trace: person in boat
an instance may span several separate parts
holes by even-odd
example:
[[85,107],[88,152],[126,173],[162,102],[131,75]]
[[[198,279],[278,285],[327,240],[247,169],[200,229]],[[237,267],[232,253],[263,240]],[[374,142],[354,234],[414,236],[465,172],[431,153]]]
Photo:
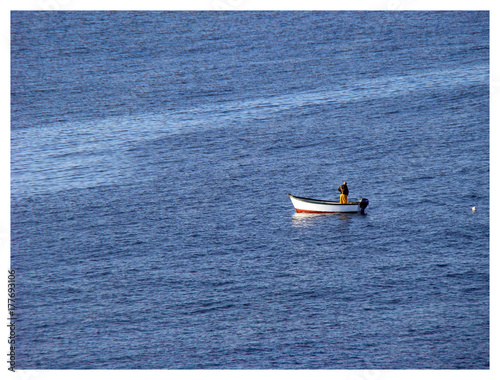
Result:
[[347,204],[348,202],[348,197],[349,191],[347,186],[347,182],[346,184],[345,180],[341,186],[339,186],[338,191],[340,191],[340,204]]

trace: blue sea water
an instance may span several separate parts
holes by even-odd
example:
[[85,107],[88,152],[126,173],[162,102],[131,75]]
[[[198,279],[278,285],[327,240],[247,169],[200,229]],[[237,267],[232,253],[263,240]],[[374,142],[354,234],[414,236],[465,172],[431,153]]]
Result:
[[[17,368],[35,369],[489,369],[489,12],[13,12],[11,16],[11,263],[17,274]],[[351,199],[369,198],[367,215],[296,215],[287,194],[337,200],[339,184],[347,180]]]

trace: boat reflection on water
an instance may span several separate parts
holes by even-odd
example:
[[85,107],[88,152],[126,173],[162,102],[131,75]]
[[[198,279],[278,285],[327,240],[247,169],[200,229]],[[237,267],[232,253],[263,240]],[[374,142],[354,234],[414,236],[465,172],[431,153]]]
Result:
[[345,223],[352,217],[346,214],[326,213],[317,214],[315,213],[295,213],[292,217],[292,223],[294,227],[308,227],[313,225],[319,222],[324,221],[328,219],[334,218],[342,221],[342,225]]

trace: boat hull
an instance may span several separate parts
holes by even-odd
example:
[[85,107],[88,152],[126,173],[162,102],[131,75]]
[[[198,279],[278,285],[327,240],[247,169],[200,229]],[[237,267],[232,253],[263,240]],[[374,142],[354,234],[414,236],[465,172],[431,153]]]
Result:
[[363,212],[365,207],[362,203],[364,201],[354,202],[349,202],[346,204],[341,204],[337,201],[320,200],[308,198],[298,197],[288,194],[297,213],[356,213]]

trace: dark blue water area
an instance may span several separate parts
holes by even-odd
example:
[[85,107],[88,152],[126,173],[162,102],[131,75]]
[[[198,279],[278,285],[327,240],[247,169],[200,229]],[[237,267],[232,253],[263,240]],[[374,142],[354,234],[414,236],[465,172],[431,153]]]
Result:
[[[17,366],[28,369],[489,369],[489,14],[485,12],[16,12],[12,13],[12,198],[12,267],[17,273],[18,328]],[[324,199],[338,199],[337,186],[347,180],[351,199],[369,198],[366,215],[315,215],[295,213],[287,194]]]

